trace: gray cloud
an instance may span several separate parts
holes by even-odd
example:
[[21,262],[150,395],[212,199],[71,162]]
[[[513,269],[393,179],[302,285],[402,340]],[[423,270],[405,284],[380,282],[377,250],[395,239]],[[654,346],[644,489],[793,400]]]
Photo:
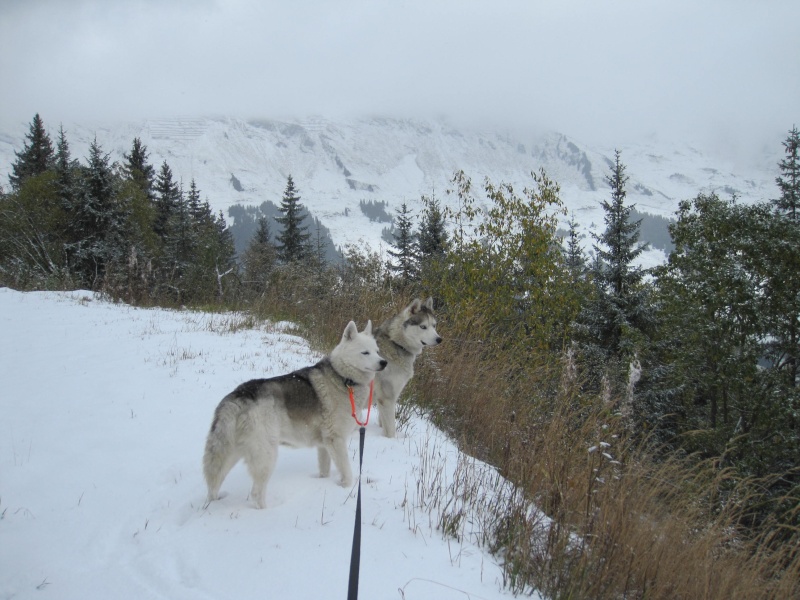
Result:
[[28,122],[36,111],[50,124],[80,119],[131,119],[155,116],[212,114],[250,117],[319,114],[332,117],[379,113],[406,116],[445,116],[517,127],[554,128],[577,137],[617,143],[645,134],[701,136],[731,146],[778,139],[800,118],[800,39],[796,34],[800,5],[796,0],[671,0],[622,0],[602,2],[595,0],[305,0],[135,1],[78,0],[73,2],[26,0],[0,3],[0,104],[4,121]]

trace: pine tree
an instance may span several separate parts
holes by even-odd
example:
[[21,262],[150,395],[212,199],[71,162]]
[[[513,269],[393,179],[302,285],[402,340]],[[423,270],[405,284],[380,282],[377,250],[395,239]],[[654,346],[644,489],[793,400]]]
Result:
[[173,212],[170,218],[169,230],[171,234],[168,239],[167,257],[171,260],[177,277],[181,277],[187,270],[195,255],[195,251],[199,234],[190,209],[190,204],[180,185],[179,185]]
[[162,240],[166,240],[171,234],[170,227],[179,204],[181,193],[179,186],[173,179],[173,175],[171,169],[165,160],[156,178],[154,189],[155,193],[154,199],[156,208],[156,215],[154,225],[154,231]]
[[779,162],[780,175],[775,179],[782,195],[771,202],[780,220],[779,226],[781,230],[775,237],[770,253],[774,258],[770,262],[770,276],[766,291],[774,316],[773,332],[774,340],[771,349],[773,359],[785,373],[785,379],[792,388],[797,387],[800,368],[800,329],[797,316],[800,312],[800,132],[794,126],[784,142],[785,158]]
[[416,241],[413,230],[412,214],[405,202],[401,206],[395,220],[396,230],[392,233],[394,242],[388,253],[396,262],[390,262],[388,266],[391,273],[398,277],[403,284],[407,284],[416,279],[418,275],[417,254]]
[[327,246],[322,224],[319,219],[314,219],[314,228],[313,241],[310,247],[310,251],[309,258],[319,273],[323,270],[327,264],[326,251]]
[[418,247],[420,258],[423,262],[432,259],[442,257],[449,248],[449,237],[446,227],[444,216],[437,198],[433,193],[430,197],[422,195],[421,199],[423,207],[418,235]]
[[[691,452],[700,450],[707,456],[726,455],[726,461],[738,464],[755,477],[787,471],[796,463],[796,458],[783,462],[797,452],[797,394],[782,375],[785,365],[778,358],[783,352],[776,344],[785,332],[775,329],[777,315],[785,298],[779,290],[770,289],[775,260],[780,261],[782,238],[787,234],[786,219],[778,219],[768,204],[741,205],[734,200],[722,200],[714,194],[699,194],[694,200],[681,202],[676,223],[670,227],[675,245],[667,264],[656,270],[660,322],[654,356],[648,362],[660,365],[644,383],[651,388],[644,417],[650,425],[665,428],[673,435],[702,430],[706,433],[675,440]],[[768,442],[775,436],[781,439],[780,445]],[[794,443],[788,430],[795,426]]]
[[628,181],[619,151],[617,150],[611,172],[606,178],[611,190],[611,200],[602,202],[606,227],[602,234],[592,236],[598,244],[594,245],[596,259],[591,270],[596,289],[596,299],[586,305],[579,320],[583,326],[582,331],[589,336],[588,343],[611,357],[631,357],[634,351],[631,334],[646,332],[652,320],[652,311],[647,300],[647,288],[641,284],[646,272],[641,268],[633,265],[634,261],[648,246],[639,243],[640,221],[630,222],[630,214],[634,207],[625,205],[626,192],[625,187]]
[[130,154],[124,154],[125,162],[122,167],[124,177],[135,183],[146,195],[151,201],[155,201],[154,188],[155,169],[148,161],[148,155],[147,148],[138,137],[133,139],[132,148]]
[[72,158],[68,142],[62,125],[59,130],[59,134],[54,163],[54,169],[56,173],[56,184],[58,189],[58,193],[63,209],[69,213],[74,209],[77,181],[80,166],[77,160]]
[[790,131],[783,145],[786,156],[778,164],[782,174],[775,179],[781,192],[780,198],[772,201],[778,211],[786,215],[794,221],[800,220],[800,155],[800,133],[795,125]]
[[301,261],[309,255],[309,241],[312,235],[307,233],[308,227],[302,224],[305,218],[305,210],[301,203],[291,175],[287,179],[287,185],[283,195],[279,209],[281,215],[275,220],[284,227],[278,236],[278,252],[280,260],[284,263],[288,263]]
[[262,216],[259,220],[256,232],[245,250],[242,258],[244,282],[247,287],[251,289],[257,294],[263,293],[267,287],[267,282],[277,260],[277,251],[273,243],[268,219]]
[[263,216],[259,218],[257,231],[254,236],[253,243],[262,248],[272,248],[274,251],[274,246],[272,243],[272,235],[268,219]]
[[781,192],[781,197],[773,201],[777,210],[785,214],[795,221],[800,220],[800,133],[795,125],[789,133],[786,140],[783,144],[786,156],[778,163],[782,175],[776,178],[776,182]]
[[224,295],[225,285],[225,280],[230,276],[235,276],[237,272],[235,247],[233,237],[223,215],[222,211],[220,211],[215,221],[216,239],[214,262],[217,285],[218,299],[222,299]]
[[95,286],[102,280],[108,262],[114,258],[120,249],[119,234],[122,228],[119,215],[114,207],[114,184],[109,155],[104,153],[95,138],[89,149],[88,164],[84,170],[80,194],[75,208],[73,222],[74,255],[76,259],[78,272],[85,283]]
[[157,209],[153,187],[153,167],[147,163],[147,149],[135,138],[131,153],[124,155],[125,161],[117,167],[117,203],[124,218],[124,230],[123,235],[125,252],[113,266],[114,272],[110,275],[114,293],[128,301],[140,301],[151,296],[154,290],[154,286],[162,282],[157,278],[164,273],[158,260],[163,256],[164,242],[155,232]]
[[56,176],[55,181],[59,204],[66,217],[64,236],[65,236],[65,246],[66,260],[68,264],[74,263],[75,244],[80,240],[80,233],[77,229],[78,223],[76,216],[78,209],[78,200],[80,196],[80,189],[79,182],[81,171],[79,162],[71,157],[68,141],[62,126],[60,127],[54,164],[54,169]]
[[8,178],[13,190],[18,190],[26,179],[43,173],[53,166],[54,152],[51,140],[44,127],[43,121],[37,113],[30,125],[28,134],[26,134],[27,141],[21,152],[15,152],[16,159],[12,166],[12,171]]
[[200,192],[196,185],[195,180],[192,178],[187,196],[187,201],[192,220],[196,223],[199,223],[211,216],[211,212],[207,202],[201,202]]
[[566,238],[565,259],[566,265],[574,281],[581,279],[586,270],[586,258],[580,244],[580,238],[578,230],[578,224],[573,213],[568,224],[569,230]]

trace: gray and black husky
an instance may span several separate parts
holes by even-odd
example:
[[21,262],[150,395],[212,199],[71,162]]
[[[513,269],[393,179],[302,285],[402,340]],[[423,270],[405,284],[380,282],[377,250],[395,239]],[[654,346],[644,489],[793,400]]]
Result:
[[347,442],[355,426],[351,411],[350,392],[352,388],[358,410],[367,407],[370,385],[376,374],[386,367],[387,362],[379,353],[370,321],[361,333],[352,320],[345,329],[341,340],[331,353],[315,365],[273,378],[252,380],[242,384],[224,398],[217,407],[206,443],[203,463],[209,502],[217,500],[223,480],[238,461],[244,459],[253,480],[251,496],[258,509],[265,506],[266,485],[276,464],[279,445],[298,447],[317,447],[319,471],[324,478],[330,474],[331,458],[341,476],[341,484],[346,487],[352,485],[353,475],[347,452]]
[[379,411],[379,421],[387,437],[396,437],[396,409],[398,397],[408,382],[413,377],[415,360],[425,347],[438,345],[442,340],[436,330],[437,323],[433,310],[433,298],[429,298],[423,303],[418,297],[398,314],[390,318],[376,328],[374,334],[381,354],[388,362],[388,366],[375,377],[374,395]]

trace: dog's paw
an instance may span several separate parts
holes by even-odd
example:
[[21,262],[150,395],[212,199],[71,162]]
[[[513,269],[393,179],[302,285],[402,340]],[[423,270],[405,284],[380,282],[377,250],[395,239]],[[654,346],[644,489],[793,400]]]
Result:
[[225,498],[228,494],[227,492],[218,492],[215,496],[207,495],[206,500],[203,506],[204,509],[208,507],[212,502]]
[[346,478],[342,477],[339,483],[339,485],[342,487],[346,488],[351,487],[353,483],[353,479],[351,478]]

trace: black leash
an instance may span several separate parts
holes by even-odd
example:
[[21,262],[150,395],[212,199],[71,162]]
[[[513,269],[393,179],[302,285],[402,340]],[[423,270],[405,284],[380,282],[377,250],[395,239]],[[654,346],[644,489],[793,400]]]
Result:
[[361,476],[365,435],[365,427],[361,426],[359,432],[359,470],[358,487],[354,529],[348,589],[348,600],[357,600],[358,594],[359,573],[360,565],[361,533]]

